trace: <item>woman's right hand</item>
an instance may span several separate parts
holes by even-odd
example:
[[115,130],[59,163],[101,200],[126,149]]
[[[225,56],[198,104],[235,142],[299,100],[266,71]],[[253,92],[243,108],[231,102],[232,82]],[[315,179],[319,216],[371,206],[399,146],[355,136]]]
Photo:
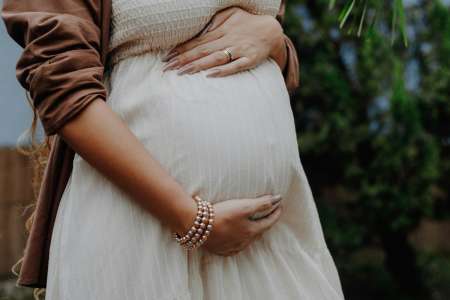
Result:
[[[281,215],[281,197],[269,195],[265,195],[260,197],[252,199],[236,199],[219,202],[214,204],[215,215],[214,226],[210,235],[202,247],[215,254],[223,256],[231,256],[243,250],[277,222]],[[270,211],[270,215],[251,221],[251,217],[256,213],[265,211]]]

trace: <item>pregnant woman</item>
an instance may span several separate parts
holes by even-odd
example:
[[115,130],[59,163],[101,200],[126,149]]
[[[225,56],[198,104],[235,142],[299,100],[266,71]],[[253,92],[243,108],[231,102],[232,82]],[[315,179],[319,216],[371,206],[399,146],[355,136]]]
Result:
[[[17,35],[27,27],[29,33],[17,39],[26,49],[18,65],[20,82],[28,88],[36,106],[47,113],[42,120],[47,133],[58,133],[76,152],[73,161],[73,169],[61,199],[52,233],[46,294],[46,300],[123,300],[152,299],[165,300],[334,299],[343,299],[338,274],[325,242],[314,202],[299,157],[292,111],[282,70],[285,58],[281,50],[282,30],[276,19],[281,0],[133,0],[112,0],[111,27],[107,68],[102,83],[107,91],[106,103],[98,94],[99,83],[91,71],[102,70],[95,59],[100,56],[94,49],[81,47],[67,38],[78,33],[84,46],[94,44],[84,22],[63,14],[38,18],[40,7],[30,3],[30,11],[14,10],[14,1],[5,6],[5,20],[11,35]],[[52,50],[30,52],[30,45],[39,46],[40,38],[52,32],[47,28],[54,30],[55,45],[64,43],[68,53],[79,53],[80,59],[70,64],[73,75],[88,74],[76,84],[78,89],[54,87],[58,79],[47,80],[69,57],[63,52],[53,56]],[[85,99],[64,126],[48,113],[54,106],[67,104],[58,100],[68,98],[68,93],[83,93]],[[94,1],[73,1],[73,14],[95,14]],[[60,98],[42,107],[41,102],[52,96],[55,88]],[[37,55],[51,57],[36,68]],[[72,79],[59,80],[61,85],[73,84]],[[65,74],[63,67],[55,78]],[[80,56],[90,50],[92,56]]]

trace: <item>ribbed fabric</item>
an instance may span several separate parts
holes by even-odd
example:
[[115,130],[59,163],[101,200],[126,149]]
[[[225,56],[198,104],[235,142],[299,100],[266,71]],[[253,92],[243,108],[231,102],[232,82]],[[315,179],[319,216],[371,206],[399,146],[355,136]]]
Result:
[[[188,253],[172,239],[170,230],[157,219],[143,209],[78,155],[75,156],[73,170],[60,204],[52,236],[46,300],[254,300],[342,300],[343,296],[336,268],[325,243],[315,204],[299,156],[294,120],[284,79],[276,62],[269,58],[254,68],[231,76],[209,79],[204,71],[191,75],[177,75],[175,71],[162,72],[163,66],[161,59],[168,50],[156,50],[141,55],[130,56],[117,63],[105,80],[109,90],[108,104],[126,123],[155,159],[191,194],[196,193],[214,203],[235,198],[252,198],[265,193],[283,194],[284,211],[280,221],[249,247],[235,256],[223,257],[210,254],[202,248]],[[199,1],[184,0],[184,3],[199,3]]]
[[280,6],[280,0],[113,0],[110,47],[111,51],[111,63],[113,64],[122,59],[130,56],[144,53],[152,50],[167,49],[187,40],[198,34],[218,10],[231,6],[239,6],[255,14],[264,14],[276,16]]

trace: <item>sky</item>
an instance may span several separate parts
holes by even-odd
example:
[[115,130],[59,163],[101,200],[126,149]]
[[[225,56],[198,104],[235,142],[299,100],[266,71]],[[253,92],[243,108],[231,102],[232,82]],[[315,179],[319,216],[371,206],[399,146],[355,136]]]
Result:
[[[3,22],[1,22],[0,27],[0,115],[0,146],[14,146],[17,142],[19,136],[23,132],[30,126],[32,115],[31,109],[26,99],[24,91],[19,84],[15,76],[15,64],[22,49],[7,35]],[[1,5],[4,0],[0,0]]]

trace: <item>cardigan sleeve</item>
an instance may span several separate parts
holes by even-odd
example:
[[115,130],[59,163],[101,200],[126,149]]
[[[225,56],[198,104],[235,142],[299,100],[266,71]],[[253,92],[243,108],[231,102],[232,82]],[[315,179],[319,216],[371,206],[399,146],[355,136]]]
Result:
[[[289,37],[284,33],[284,38],[287,50],[287,61],[284,71],[283,69],[283,74],[288,91],[292,93],[298,88],[299,84],[299,61],[297,52],[293,43]],[[279,24],[284,25],[286,5],[287,0],[282,0],[279,11],[276,17],[276,19],[281,23]]]
[[106,90],[103,84],[103,66],[100,53],[101,39],[99,12],[100,5],[98,0],[5,0],[2,9],[2,18],[9,34],[23,49],[16,66],[16,73],[18,81],[29,93],[40,120],[47,135],[54,135],[67,122],[95,99],[106,100]]

